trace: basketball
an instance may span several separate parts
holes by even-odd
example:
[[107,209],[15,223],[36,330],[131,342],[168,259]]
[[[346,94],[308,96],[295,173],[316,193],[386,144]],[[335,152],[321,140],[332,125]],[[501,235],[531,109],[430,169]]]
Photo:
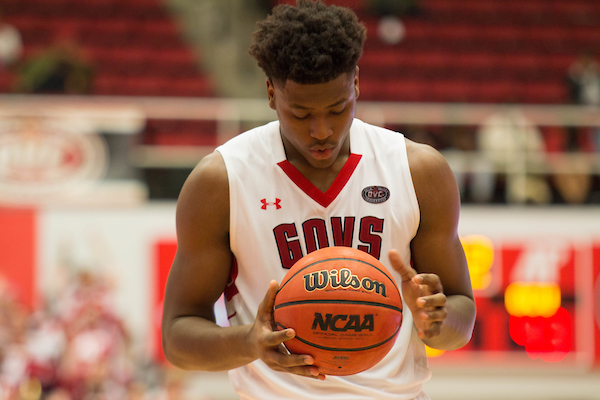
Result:
[[275,298],[274,319],[278,329],[294,328],[297,337],[285,342],[287,349],[294,354],[310,354],[322,373],[332,375],[350,375],[369,369],[380,361],[389,351],[393,345],[402,322],[402,302],[398,287],[384,265],[375,258],[363,251],[346,247],[328,247],[313,252],[300,259],[288,272],[280,284],[280,288]]

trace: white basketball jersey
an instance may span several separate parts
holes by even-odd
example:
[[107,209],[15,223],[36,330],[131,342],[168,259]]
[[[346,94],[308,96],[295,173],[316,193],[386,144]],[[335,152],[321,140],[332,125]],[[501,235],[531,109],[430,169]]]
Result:
[[[350,131],[350,156],[331,187],[324,193],[311,184],[286,158],[277,121],[241,134],[217,149],[222,154],[228,174],[230,195],[230,245],[235,258],[230,281],[225,293],[230,325],[251,324],[272,278],[280,282],[290,267],[305,254],[326,246],[343,245],[364,250],[380,260],[399,283],[402,279],[389,263],[388,251],[393,248],[398,249],[406,264],[410,263],[410,243],[419,225],[419,209],[410,173],[404,137],[399,133],[370,125],[355,118]],[[394,346],[384,359],[368,370],[351,376],[328,376],[324,381],[273,371],[260,360],[229,372],[231,382],[242,399],[302,399],[317,398],[340,399],[428,399],[422,392],[422,384],[430,377],[424,346],[418,337],[409,308],[404,304],[403,323]]]

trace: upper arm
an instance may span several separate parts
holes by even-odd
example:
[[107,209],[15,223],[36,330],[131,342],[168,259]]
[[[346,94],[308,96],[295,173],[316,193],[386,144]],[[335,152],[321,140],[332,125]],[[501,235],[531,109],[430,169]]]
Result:
[[215,152],[203,159],[190,175],[183,186],[177,204],[176,222],[178,249],[168,279],[164,301],[163,324],[167,324],[182,316],[198,316],[214,321],[213,307],[227,284],[232,258],[229,246],[229,192],[227,175],[224,162],[220,153]]
[[440,153],[429,146],[412,142],[407,139],[407,147],[409,163],[420,211],[420,223],[416,234],[411,243],[413,266],[419,273],[433,273],[439,276],[446,295],[461,294],[473,299],[473,296],[467,263],[457,230],[460,208],[460,198],[454,176],[448,164]]

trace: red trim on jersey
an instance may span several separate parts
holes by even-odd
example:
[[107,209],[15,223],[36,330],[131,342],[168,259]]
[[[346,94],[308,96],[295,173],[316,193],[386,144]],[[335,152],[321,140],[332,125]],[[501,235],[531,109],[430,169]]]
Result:
[[304,176],[287,160],[281,161],[278,164],[290,179],[303,191],[323,207],[329,206],[341,191],[352,175],[358,164],[362,156],[361,155],[352,153],[338,174],[336,178],[328,190],[324,193],[315,186]]
[[228,282],[224,290],[224,295],[227,302],[231,301],[233,297],[239,293],[239,291],[235,284],[235,280],[237,279],[238,273],[238,265],[237,260],[234,255],[232,258],[232,264],[230,268],[230,272]]

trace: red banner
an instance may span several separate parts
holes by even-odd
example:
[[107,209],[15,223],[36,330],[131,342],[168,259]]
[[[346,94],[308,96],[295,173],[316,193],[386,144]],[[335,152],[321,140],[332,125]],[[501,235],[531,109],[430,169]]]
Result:
[[0,283],[4,282],[7,286],[0,290],[9,292],[1,295],[15,296],[18,302],[30,308],[34,307],[37,302],[37,294],[34,276],[37,251],[36,246],[36,211],[32,209],[10,208],[0,208]]

